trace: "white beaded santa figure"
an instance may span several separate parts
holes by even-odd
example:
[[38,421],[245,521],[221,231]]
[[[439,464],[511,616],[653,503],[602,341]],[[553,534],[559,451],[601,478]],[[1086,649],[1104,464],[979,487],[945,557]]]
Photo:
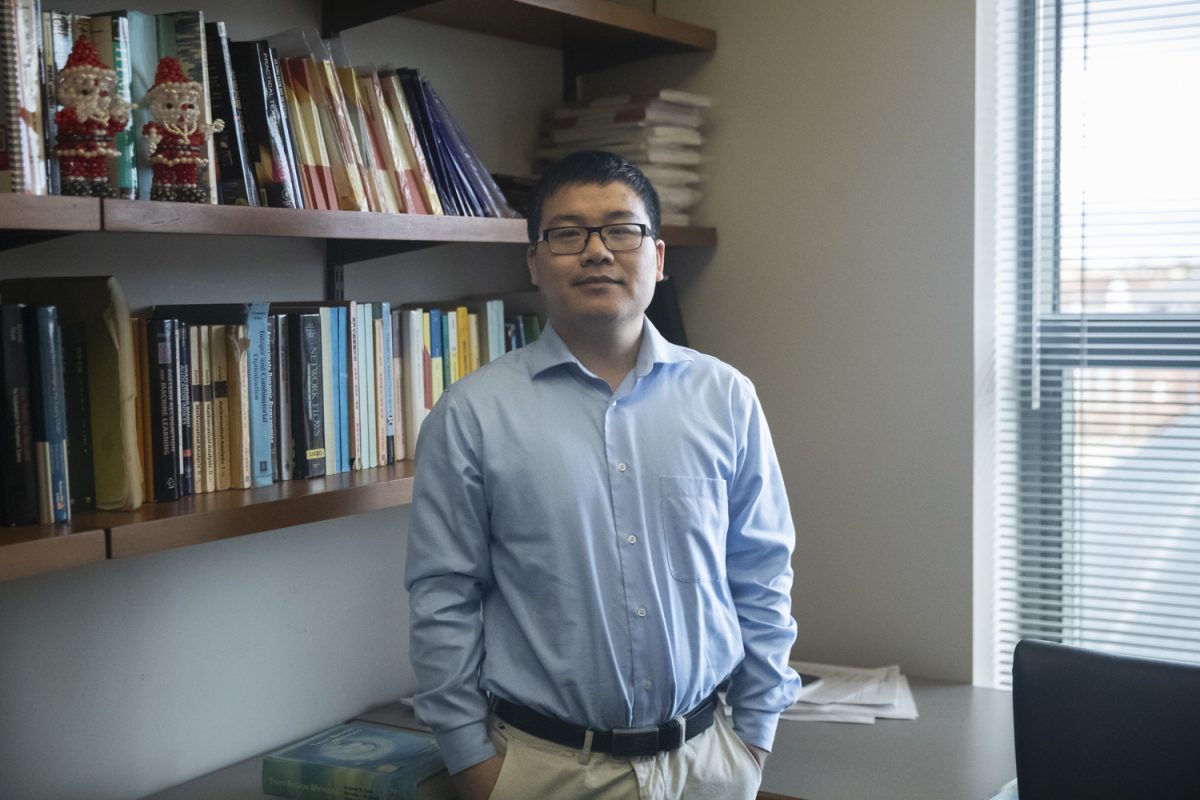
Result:
[[200,102],[203,90],[201,84],[188,78],[176,58],[164,57],[158,63],[154,85],[147,91],[144,100],[154,118],[143,127],[151,158],[153,177],[150,196],[152,200],[169,200],[186,202],[205,203],[210,199],[209,190],[199,185],[199,170],[207,165],[207,140],[213,133],[222,131],[225,123],[219,119],[210,124],[200,124]]
[[132,106],[115,94],[116,72],[99,60],[95,46],[88,40],[81,38],[76,41],[65,65],[59,72],[57,83],[58,100],[64,106],[55,113],[56,135],[54,153],[60,161],[63,195],[110,197],[115,195],[108,180],[108,160],[120,156],[114,145],[114,137],[127,126]]

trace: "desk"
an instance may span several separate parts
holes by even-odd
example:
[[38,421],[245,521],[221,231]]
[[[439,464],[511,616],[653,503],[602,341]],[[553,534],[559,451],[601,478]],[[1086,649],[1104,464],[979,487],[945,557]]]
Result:
[[[762,800],[797,797],[806,800],[985,800],[1015,776],[1010,693],[910,678],[920,718],[915,721],[881,720],[872,725],[780,721],[773,752],[765,767]],[[261,756],[255,757],[152,796],[152,800],[270,800],[260,790]],[[410,709],[394,704],[363,714],[363,718],[388,724],[413,725]]]
[[880,720],[873,725],[780,721],[772,753],[767,762],[762,785],[763,794],[808,800],[986,800],[1015,776],[1012,730],[1011,692],[909,678],[920,717],[916,721]]

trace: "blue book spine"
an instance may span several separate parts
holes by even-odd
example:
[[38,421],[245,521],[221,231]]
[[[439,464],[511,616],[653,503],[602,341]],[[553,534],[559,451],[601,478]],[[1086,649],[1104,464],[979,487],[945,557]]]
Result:
[[394,346],[391,333],[391,304],[384,301],[381,305],[382,320],[384,389],[386,454],[382,461],[388,464],[394,463],[396,459],[395,452],[395,406],[393,364]]
[[338,358],[337,375],[341,405],[338,419],[340,440],[339,453],[339,471],[346,472],[350,471],[350,422],[351,416],[349,390],[349,363],[348,308],[343,306],[335,309],[337,313],[338,347]]
[[[436,377],[430,376],[434,386],[431,396],[435,405],[445,387],[443,368],[442,330],[442,311],[435,308],[429,311],[430,350],[431,370],[437,372]],[[437,388],[441,386],[441,391]]]
[[450,319],[453,311],[442,314],[440,328],[441,348],[443,356],[443,385],[446,389],[452,384],[452,371],[453,367],[452,356],[454,349],[451,345]]
[[369,433],[369,406],[367,397],[368,381],[367,356],[369,352],[367,333],[369,314],[369,307],[367,303],[359,303],[356,308],[357,335],[357,351],[355,355],[358,371],[358,380],[356,386],[359,408],[359,424],[356,432],[360,469],[370,468],[368,445]]
[[249,340],[248,365],[250,388],[250,424],[252,485],[256,487],[272,485],[272,463],[271,448],[273,392],[270,365],[271,354],[268,325],[268,303],[251,303],[247,323],[247,332]]
[[46,471],[44,477],[48,480],[49,522],[59,523],[69,521],[70,515],[67,456],[65,394],[61,332],[55,305],[36,308],[40,388],[45,440]]
[[378,466],[378,450],[376,438],[378,429],[377,419],[375,346],[373,303],[361,303],[360,308],[363,312],[363,354],[365,374],[366,403],[364,407],[365,468],[372,468]]
[[331,451],[334,457],[327,472],[336,473],[341,471],[341,396],[339,378],[339,357],[340,334],[338,327],[338,309],[330,306],[328,314],[331,362],[324,367],[330,371],[331,378],[330,383],[333,418],[327,421],[325,433],[327,442],[333,442]]

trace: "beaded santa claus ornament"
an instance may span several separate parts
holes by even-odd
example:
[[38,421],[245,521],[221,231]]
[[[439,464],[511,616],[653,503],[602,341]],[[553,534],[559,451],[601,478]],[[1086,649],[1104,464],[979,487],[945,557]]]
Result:
[[200,102],[203,90],[201,84],[188,78],[176,58],[164,57],[159,61],[154,84],[147,92],[143,101],[148,107],[153,119],[142,128],[151,156],[153,177],[150,199],[200,203],[209,202],[210,192],[199,184],[199,170],[207,165],[207,141],[213,133],[222,131],[225,123],[219,119],[210,124],[200,124]]
[[54,114],[57,128],[54,153],[59,160],[63,195],[109,197],[116,196],[108,180],[108,160],[120,156],[114,145],[114,137],[127,126],[132,106],[115,94],[116,72],[99,60],[94,44],[80,37],[74,44],[67,61],[59,73],[57,83],[58,100],[64,106]]

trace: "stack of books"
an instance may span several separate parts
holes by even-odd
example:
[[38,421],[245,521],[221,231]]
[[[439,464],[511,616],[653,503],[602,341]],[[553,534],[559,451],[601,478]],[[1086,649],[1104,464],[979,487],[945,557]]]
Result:
[[414,455],[421,424],[446,387],[507,352],[538,339],[542,326],[536,314],[505,314],[504,300],[487,299],[421,306],[380,301],[337,301],[160,305],[130,313],[117,280],[108,276],[0,280],[0,324],[4,333],[0,370],[8,411],[0,420],[2,443],[0,525],[50,524],[68,521],[72,510],[137,508],[144,501],[174,501],[182,497],[386,466]]
[[691,221],[691,210],[701,201],[703,126],[703,112],[712,105],[712,98],[682,90],[660,89],[639,93],[598,98],[554,109],[548,117],[543,140],[537,149],[535,170],[578,150],[607,150],[637,163],[660,195],[664,224],[688,225]]
[[416,69],[360,69],[351,65],[338,40],[324,41],[311,29],[295,29],[261,40],[233,41],[223,21],[208,19],[201,9],[159,14],[122,10],[87,15],[53,10],[38,0],[4,0],[0,8],[0,192],[61,194],[61,177],[53,149],[55,141],[56,83],[77,38],[92,41],[102,62],[116,70],[116,92],[129,103],[140,104],[113,144],[120,157],[110,159],[109,183],[114,197],[149,200],[152,176],[150,154],[141,130],[152,117],[142,98],[153,83],[159,58],[175,56],[187,76],[204,87],[200,123],[221,119],[225,128],[210,138],[207,170],[201,170],[200,184],[213,204],[471,216],[516,217],[433,87]]

